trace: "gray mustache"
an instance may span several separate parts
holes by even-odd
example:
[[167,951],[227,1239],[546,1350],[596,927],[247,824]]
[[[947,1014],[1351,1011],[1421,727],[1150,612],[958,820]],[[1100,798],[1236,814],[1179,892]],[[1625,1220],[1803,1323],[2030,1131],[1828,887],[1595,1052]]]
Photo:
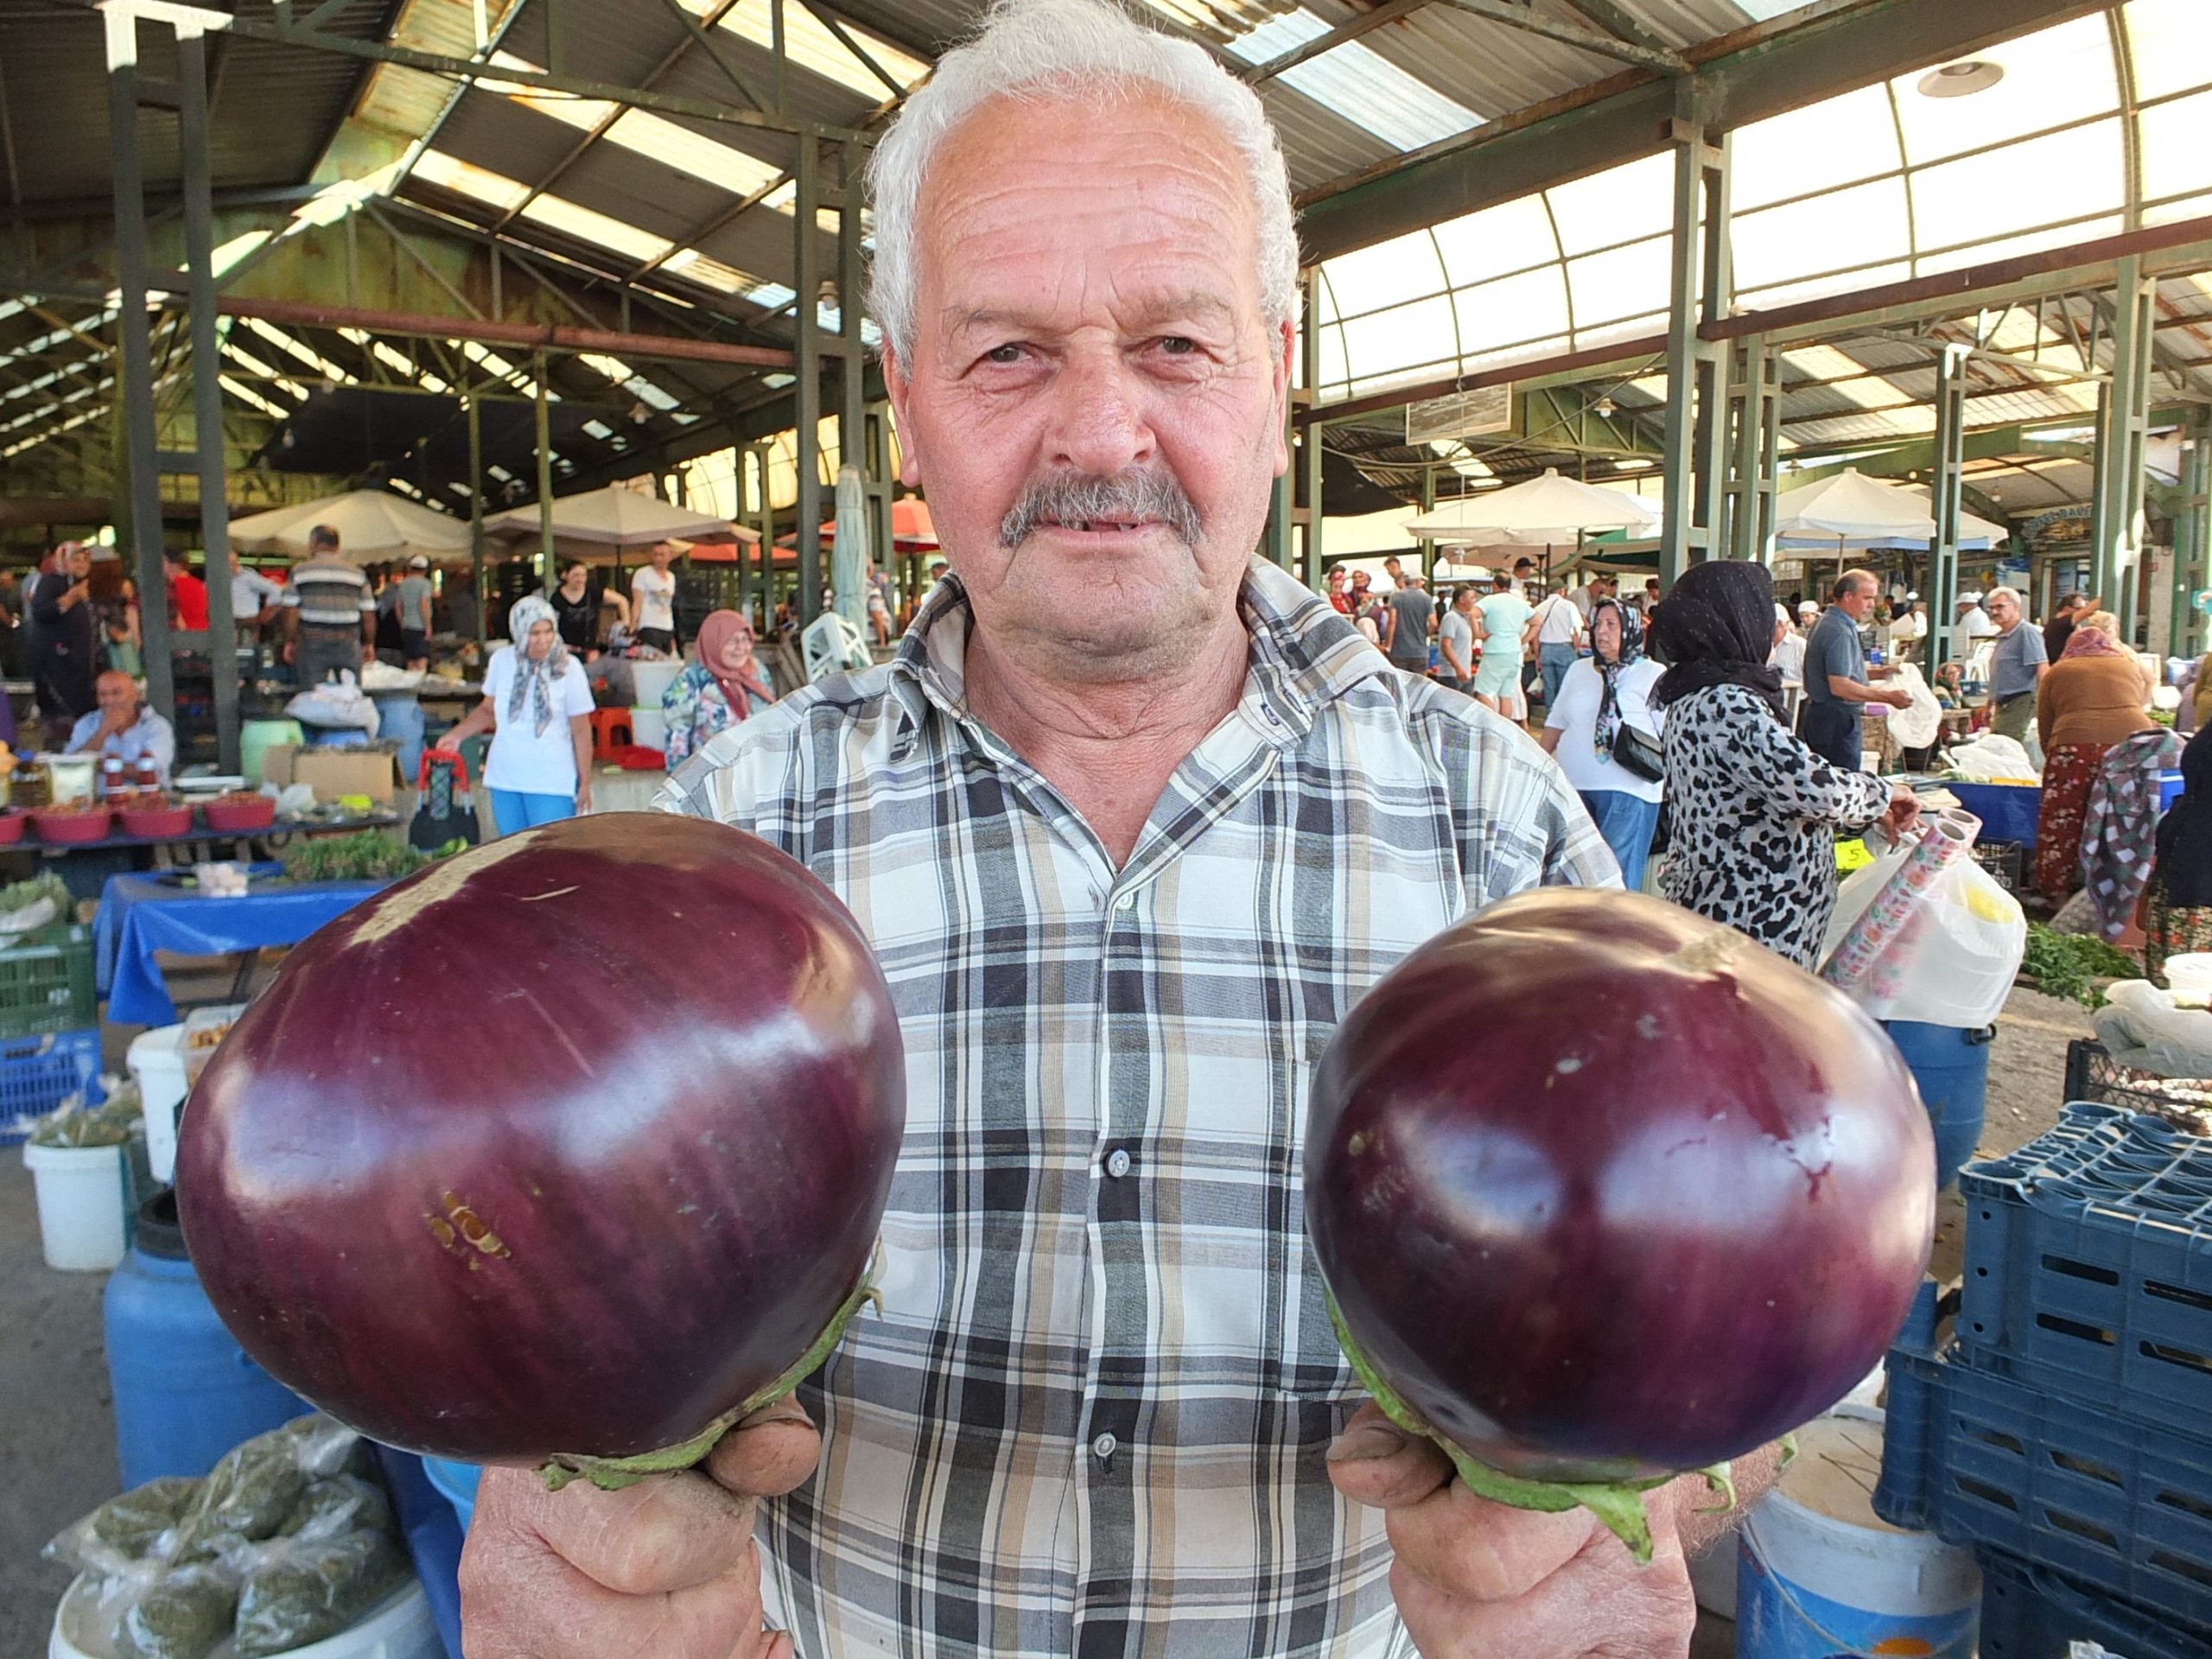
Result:
[[1002,546],[1015,547],[1046,524],[1071,524],[1090,521],[1159,521],[1186,544],[1195,544],[1202,531],[1198,512],[1173,477],[1164,472],[1134,470],[1107,478],[1059,474],[1033,481],[1002,521],[999,537]]

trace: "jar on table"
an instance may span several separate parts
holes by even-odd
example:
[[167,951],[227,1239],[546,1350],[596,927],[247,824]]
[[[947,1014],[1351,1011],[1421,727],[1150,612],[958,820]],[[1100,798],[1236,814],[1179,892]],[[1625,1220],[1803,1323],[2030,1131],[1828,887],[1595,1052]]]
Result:
[[103,756],[100,772],[100,794],[104,798],[115,799],[128,787],[127,766],[120,755],[111,753]]
[[13,776],[10,793],[12,804],[27,808],[42,807],[51,804],[51,779],[46,766],[35,758],[27,758],[18,765]]
[[150,754],[142,753],[136,762],[136,786],[142,791],[160,791],[162,783],[157,764]]

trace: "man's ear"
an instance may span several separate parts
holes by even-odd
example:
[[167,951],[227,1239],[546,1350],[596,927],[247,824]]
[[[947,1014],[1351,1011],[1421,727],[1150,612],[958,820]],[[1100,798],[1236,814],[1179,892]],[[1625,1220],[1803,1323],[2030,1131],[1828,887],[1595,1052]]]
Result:
[[908,415],[911,385],[898,353],[887,339],[880,355],[887,397],[893,408],[899,448],[899,480],[911,488],[921,488],[924,483],[919,442]]

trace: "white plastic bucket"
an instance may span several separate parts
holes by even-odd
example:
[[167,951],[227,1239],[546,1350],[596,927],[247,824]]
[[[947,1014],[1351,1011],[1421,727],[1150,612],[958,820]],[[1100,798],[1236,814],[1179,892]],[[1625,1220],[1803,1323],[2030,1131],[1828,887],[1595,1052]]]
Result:
[[181,1023],[148,1031],[131,1041],[127,1054],[127,1068],[140,1087],[144,1112],[149,1155],[154,1178],[163,1184],[172,1180],[177,1139],[178,1120],[188,1089],[182,1044],[185,1027]]
[[2167,957],[2163,969],[2177,1006],[2202,1007],[2212,1002],[2212,954],[2192,953]]
[[24,1164],[34,1176],[44,1258],[48,1268],[67,1271],[105,1271],[120,1265],[128,1244],[127,1223],[133,1209],[130,1173],[124,1146],[57,1147],[25,1144]]
[[1971,1554],[1927,1534],[1896,1529],[1873,1515],[1870,1497],[1881,1466],[1881,1413],[1848,1406],[1800,1431],[1798,1457],[1740,1529],[1736,1592],[1738,1659],[1829,1659],[1829,1656],[1911,1652],[1932,1659],[1973,1659],[1978,1637],[1980,1574]]
[[665,690],[685,666],[680,660],[671,658],[664,660],[633,660],[631,664],[636,704],[658,710]]
[[[444,1650],[427,1599],[418,1582],[411,1580],[353,1627],[327,1639],[289,1650],[282,1659],[444,1659]],[[117,1659],[112,1649],[92,1633],[99,1623],[100,1580],[81,1574],[66,1593],[58,1610],[48,1650],[48,1659]],[[229,1659],[234,1649],[227,1638],[214,1649],[209,1659]]]
[[667,746],[667,726],[664,715],[658,706],[648,707],[638,706],[630,710],[633,743],[638,746],[664,751]]

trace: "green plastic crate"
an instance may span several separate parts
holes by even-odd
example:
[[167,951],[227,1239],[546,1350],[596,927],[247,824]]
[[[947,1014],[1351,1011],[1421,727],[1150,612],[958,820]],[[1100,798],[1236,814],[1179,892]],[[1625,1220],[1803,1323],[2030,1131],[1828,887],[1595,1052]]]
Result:
[[89,926],[72,925],[42,930],[31,942],[0,950],[0,1039],[80,1029],[99,1024],[94,947]]

